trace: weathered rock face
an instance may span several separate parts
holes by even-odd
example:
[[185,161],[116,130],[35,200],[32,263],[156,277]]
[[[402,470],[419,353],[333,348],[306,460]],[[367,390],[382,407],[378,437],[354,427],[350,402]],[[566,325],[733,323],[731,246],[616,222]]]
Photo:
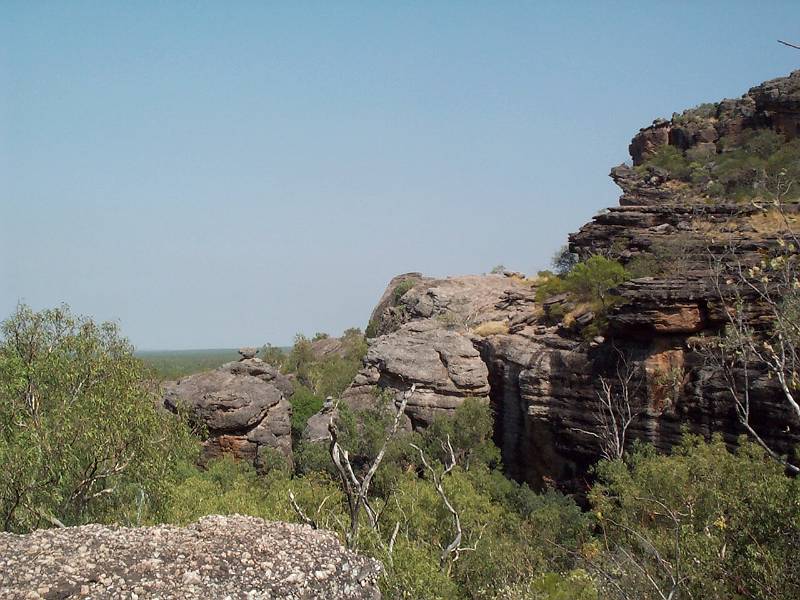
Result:
[[164,406],[176,412],[179,407],[185,407],[194,419],[206,428],[208,436],[203,445],[203,460],[209,460],[227,452],[260,468],[265,449],[270,448],[280,451],[291,463],[292,455],[291,432],[291,406],[287,399],[292,393],[292,383],[273,367],[257,358],[245,358],[237,362],[228,363],[215,370],[189,376],[165,387]]
[[212,598],[374,600],[381,598],[376,581],[382,569],[377,561],[357,555],[343,548],[335,535],[308,527],[241,516],[208,516],[187,527],[165,526],[127,528],[92,525],[60,529],[39,530],[27,535],[0,533],[0,598],[84,598],[205,599]]
[[[606,334],[589,342],[579,331],[593,319],[591,314],[576,315],[574,326],[553,325],[543,318],[552,305],[566,303],[565,297],[535,303],[535,283],[518,277],[474,276],[434,280],[414,273],[393,279],[372,316],[379,336],[372,343],[363,369],[343,398],[354,405],[368,402],[375,388],[401,392],[416,382],[419,396],[406,410],[414,427],[425,426],[434,417],[456,408],[467,395],[488,398],[496,416],[495,437],[510,475],[537,485],[549,480],[573,490],[585,487],[588,469],[601,456],[597,438],[601,378],[616,380],[621,359],[636,376],[632,380],[639,415],[631,426],[629,440],[644,439],[664,451],[680,441],[684,428],[706,436],[718,431],[732,444],[743,431],[724,383],[696,350],[698,340],[718,334],[726,320],[711,273],[709,257],[735,246],[742,263],[754,261],[777,240],[774,227],[755,206],[707,197],[659,168],[618,166],[610,174],[623,191],[619,206],[602,213],[570,238],[570,248],[584,258],[599,253],[630,264],[656,258],[662,270],[656,275],[627,281],[616,292],[625,301],[609,315]],[[800,70],[788,77],[759,85],[742,98],[705,106],[642,130],[630,145],[634,165],[640,165],[661,145],[711,150],[721,137],[757,127],[767,127],[794,137],[800,130]],[[800,443],[800,423],[796,423],[774,382],[763,374],[751,373],[751,422],[766,442],[781,453]],[[765,314],[754,298],[746,308],[750,322],[764,324]],[[400,296],[393,290],[410,278],[416,285]]]
[[408,400],[407,413],[413,423],[428,424],[439,414],[455,409],[467,397],[488,398],[489,390],[486,367],[469,338],[462,333],[442,328],[439,324],[428,319],[404,324],[395,332],[380,337],[369,349],[365,359],[366,367],[358,375],[353,386],[345,393],[344,398],[352,407],[365,408],[373,401],[375,388],[399,391],[407,389],[413,384],[417,385],[416,393]]
[[414,276],[415,286],[395,302],[386,303],[386,298],[394,298],[394,289],[410,276],[404,275],[392,281],[372,317],[382,335],[372,341],[364,361],[365,365],[342,398],[353,408],[365,408],[373,404],[376,391],[382,390],[397,394],[416,384],[416,392],[409,400],[406,412],[411,426],[425,426],[439,415],[446,414],[458,407],[467,396],[489,400],[488,370],[474,341],[479,337],[473,332],[489,321],[507,324],[520,313],[520,307],[533,301],[531,287],[520,279],[498,275],[453,277],[445,279],[436,279]]

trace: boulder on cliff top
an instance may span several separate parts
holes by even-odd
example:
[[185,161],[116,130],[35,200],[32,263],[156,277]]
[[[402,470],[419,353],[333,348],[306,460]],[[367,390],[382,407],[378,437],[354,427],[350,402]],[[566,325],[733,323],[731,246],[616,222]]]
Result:
[[251,358],[225,364],[215,370],[191,375],[166,386],[163,405],[174,412],[182,408],[189,411],[191,417],[206,428],[208,436],[203,445],[203,460],[207,461],[224,453],[230,453],[238,458],[246,460],[259,468],[267,447],[277,450],[292,462],[291,427],[291,406],[287,399],[292,393],[292,383],[272,366],[257,358]]
[[346,550],[332,533],[313,529],[309,526],[267,521],[258,518],[234,515],[205,517],[186,527],[168,525],[134,528],[97,525],[41,530],[25,535],[0,533],[0,598],[75,598],[204,599],[208,598],[295,599],[380,599],[377,580],[381,570],[381,563]]

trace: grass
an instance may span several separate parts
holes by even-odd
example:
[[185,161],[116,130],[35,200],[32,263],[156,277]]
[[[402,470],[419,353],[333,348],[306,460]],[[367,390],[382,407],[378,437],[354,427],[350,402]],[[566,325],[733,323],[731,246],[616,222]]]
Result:
[[486,337],[491,335],[506,334],[509,332],[509,326],[507,321],[488,321],[476,326],[473,330],[474,333],[482,337]]

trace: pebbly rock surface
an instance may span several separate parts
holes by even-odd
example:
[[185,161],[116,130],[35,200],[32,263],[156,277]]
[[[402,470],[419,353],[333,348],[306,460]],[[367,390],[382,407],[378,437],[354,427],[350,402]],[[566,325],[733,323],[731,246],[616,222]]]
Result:
[[381,563],[346,550],[332,533],[316,530],[309,527],[242,516],[208,516],[187,527],[164,525],[136,528],[113,527],[98,525],[41,530],[25,535],[0,533],[0,599],[66,599],[73,598],[191,600],[200,599],[373,600],[381,598],[376,582],[381,572]]
[[183,406],[193,419],[206,428],[207,436],[203,444],[203,460],[207,461],[224,453],[230,453],[236,457],[250,462],[260,469],[266,448],[277,450],[292,462],[291,425],[291,406],[288,400],[293,391],[291,381],[274,367],[258,358],[243,358],[239,361],[230,362],[214,370],[188,376],[166,386],[163,402],[165,407],[174,412]]

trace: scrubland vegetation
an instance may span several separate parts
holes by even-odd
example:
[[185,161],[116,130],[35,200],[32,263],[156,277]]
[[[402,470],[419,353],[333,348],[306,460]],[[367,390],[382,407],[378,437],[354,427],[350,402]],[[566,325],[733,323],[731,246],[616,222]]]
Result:
[[[761,449],[743,439],[733,454],[718,437],[708,441],[689,436],[669,456],[638,446],[618,460],[599,462],[585,511],[573,499],[550,489],[534,490],[504,477],[498,450],[491,441],[492,417],[486,404],[468,399],[451,418],[442,418],[423,432],[399,434],[390,440],[368,499],[378,516],[374,528],[364,517],[352,546],[381,560],[387,569],[381,583],[386,598],[433,599],[767,598],[800,596],[800,579],[793,564],[800,552],[800,485]],[[0,358],[0,513],[5,531],[26,532],[36,527],[101,522],[134,525],[159,522],[188,523],[207,513],[238,513],[291,521],[304,520],[343,534],[349,527],[347,496],[324,444],[297,449],[295,469],[290,469],[276,453],[265,475],[225,457],[202,470],[194,465],[199,441],[181,418],[157,411],[151,375],[114,326],[72,316],[66,308],[36,313],[23,306],[3,324]],[[300,336],[292,351],[271,357],[300,381],[294,409],[304,416],[327,394],[338,395],[364,348],[362,336],[354,330],[345,335],[346,352],[320,359],[309,352],[311,341]],[[359,412],[342,410],[336,422],[340,441],[360,477],[384,443],[393,408],[378,396],[374,408]],[[603,303],[603,286],[593,276],[565,277],[561,284],[590,301]],[[617,281],[622,271],[602,261],[587,261],[586,269],[603,281]],[[442,553],[458,532],[445,498],[457,513],[462,534],[454,552]]]
[[672,145],[661,145],[638,169],[641,174],[647,174],[649,166],[662,169],[673,179],[685,182],[694,188],[712,197],[723,197],[744,200],[764,195],[774,180],[800,181],[800,139],[788,141],[781,135],[770,129],[748,129],[738,134],[724,136],[716,144],[702,144],[683,151]]

